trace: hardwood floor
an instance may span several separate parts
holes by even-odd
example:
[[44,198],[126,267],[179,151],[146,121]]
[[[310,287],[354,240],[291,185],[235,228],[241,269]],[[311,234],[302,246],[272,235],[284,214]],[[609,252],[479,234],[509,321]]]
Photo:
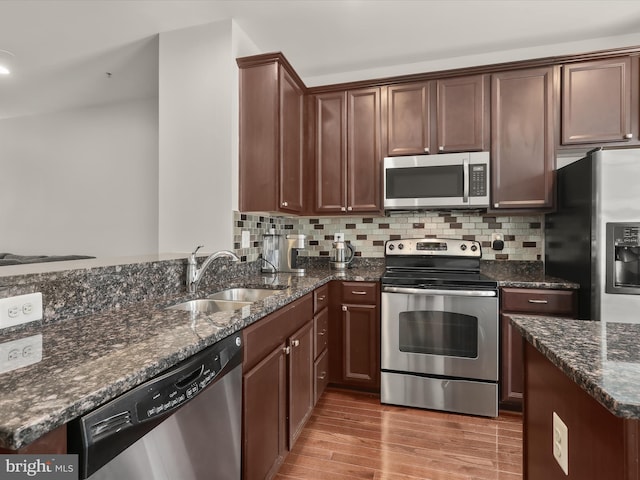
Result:
[[495,419],[484,418],[385,405],[381,405],[378,397],[366,394],[328,389],[320,400],[297,442],[278,472],[276,479],[332,480],[357,479],[386,480],[473,480],[522,480],[522,417],[517,414],[502,413]]

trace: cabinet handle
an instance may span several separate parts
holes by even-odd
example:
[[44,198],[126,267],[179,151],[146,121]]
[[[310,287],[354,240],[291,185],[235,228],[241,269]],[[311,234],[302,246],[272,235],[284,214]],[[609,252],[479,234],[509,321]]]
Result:
[[323,371],[318,377],[319,380],[324,380],[326,377],[326,371]]
[[499,203],[494,203],[494,208],[499,208]]
[[320,336],[324,336],[326,333],[326,329],[321,330],[323,331],[318,332],[319,337]]
[[424,150],[424,152],[428,154],[429,152],[430,154],[430,150],[429,147],[425,147]]
[[293,347],[298,347],[300,345],[300,341],[296,339],[297,340],[292,340],[292,342],[291,342]]
[[352,211],[354,209],[352,208],[354,207],[351,206],[347,207],[347,209],[348,211]]
[[324,296],[319,296],[318,299],[318,301],[324,301],[326,297],[327,296],[322,295]]
[[528,302],[534,304],[548,304],[548,300],[547,300],[529,299]]
[[289,346],[283,348],[283,351],[285,355],[289,355],[291,350]]
[[441,152],[445,151],[444,150],[444,146],[439,146],[438,150]]
[[342,307],[342,311],[346,312],[347,310],[348,312],[348,309],[346,305],[343,305]]
[[351,293],[355,295],[365,295],[368,293],[365,291],[352,291]]
[[282,201],[282,206],[285,207],[287,207],[288,206],[288,202],[284,201],[283,203]]
[[341,207],[341,211],[344,212],[346,211],[346,207]]
[[627,133],[629,134],[625,134],[623,138],[626,139],[631,139],[633,138],[633,134],[631,133]]

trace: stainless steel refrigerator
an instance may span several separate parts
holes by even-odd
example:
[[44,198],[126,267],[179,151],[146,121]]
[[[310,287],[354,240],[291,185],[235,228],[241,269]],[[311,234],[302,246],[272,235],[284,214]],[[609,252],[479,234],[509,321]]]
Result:
[[545,270],[547,274],[575,282],[580,284],[579,299],[579,318],[615,322],[640,323],[640,149],[596,149],[588,153],[585,157],[557,170],[556,212],[545,215]]

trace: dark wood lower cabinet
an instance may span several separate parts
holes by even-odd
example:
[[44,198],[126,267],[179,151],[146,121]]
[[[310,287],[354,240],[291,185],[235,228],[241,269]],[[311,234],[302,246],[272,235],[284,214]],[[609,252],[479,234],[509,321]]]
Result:
[[289,386],[289,414],[288,421],[289,441],[288,448],[292,447],[309,417],[315,404],[314,389],[313,322],[309,321],[306,325],[292,335],[290,342],[290,352],[288,356]]
[[244,392],[243,407],[243,423],[244,427],[243,452],[243,480],[261,480],[273,476],[277,471],[286,453],[286,362],[285,345],[281,344],[256,366],[244,374],[243,383]]
[[332,306],[330,310],[329,331],[330,383],[340,386],[370,391],[379,392],[380,386],[380,331],[379,284],[375,282],[335,282],[332,291]]
[[295,441],[310,415],[314,405],[313,310],[312,293],[262,319],[244,330],[243,419],[242,460],[244,480],[262,480],[272,478]]

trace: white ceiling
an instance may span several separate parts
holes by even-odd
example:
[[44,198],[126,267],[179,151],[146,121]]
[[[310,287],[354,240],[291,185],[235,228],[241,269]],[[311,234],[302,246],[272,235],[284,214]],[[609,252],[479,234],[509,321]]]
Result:
[[[593,49],[640,44],[640,1],[552,0],[238,0],[0,0],[0,48],[15,53],[14,58],[0,52],[0,60],[10,60],[15,74],[0,77],[0,118],[85,104],[99,91],[102,101],[153,94],[158,81],[152,77],[157,70],[157,33],[232,18],[263,52],[282,51],[306,83],[310,85],[426,71],[433,65],[448,67],[586,51]],[[107,78],[106,72],[113,72],[113,78]]]

